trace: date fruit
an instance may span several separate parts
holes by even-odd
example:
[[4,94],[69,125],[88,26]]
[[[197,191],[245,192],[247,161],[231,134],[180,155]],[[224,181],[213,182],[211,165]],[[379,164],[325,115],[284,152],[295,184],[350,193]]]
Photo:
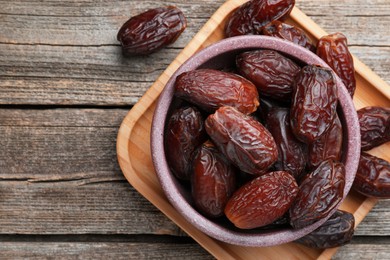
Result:
[[288,108],[272,108],[268,114],[266,125],[267,129],[271,132],[274,138],[278,148],[278,159],[274,165],[275,170],[281,170],[290,172],[296,179],[299,179],[302,172],[305,168],[306,164],[306,155],[304,147],[304,144],[297,140],[291,130],[289,114],[290,112]]
[[267,0],[252,0],[245,3],[233,11],[228,20],[226,24],[225,31],[225,36],[230,37],[249,34],[260,34],[263,27],[272,21],[280,19],[284,19],[287,15],[288,16],[295,4],[295,0],[275,0],[271,1]]
[[169,6],[149,10],[133,17],[123,24],[117,35],[117,40],[121,43],[123,54],[127,56],[140,55],[145,55],[150,54],[176,41],[176,40],[185,29],[187,25],[186,19],[181,10],[173,6]]
[[326,68],[310,65],[306,65],[297,76],[294,87],[290,118],[293,132],[300,141],[307,143],[312,143],[327,131],[332,124],[335,117],[338,99],[336,83],[331,70]]
[[266,49],[262,50],[249,51],[242,53],[236,57],[236,64],[240,74],[255,84],[260,94],[274,99],[286,102],[290,101],[292,93],[292,87],[295,77],[300,72],[300,67],[295,62],[275,51]]
[[390,108],[374,106],[370,106],[358,110],[357,112],[360,126],[361,140],[361,150],[365,151],[369,150],[382,144],[390,141]]
[[182,180],[189,180],[190,178],[193,154],[196,148],[204,142],[206,138],[206,134],[204,126],[204,121],[200,112],[194,107],[183,107],[175,110],[169,120],[165,134],[165,142],[166,158],[171,170],[176,177]]
[[345,182],[345,169],[343,163],[336,163],[331,160],[326,160],[319,165],[316,169],[304,177],[299,186],[299,191],[297,196],[289,211],[290,217],[290,223],[293,228],[298,229],[308,226],[327,216],[339,203],[343,197]]
[[362,152],[360,158],[358,168],[354,181],[353,185],[353,189],[364,195],[369,197],[382,198],[390,198],[390,163],[385,160],[369,154],[364,152]]
[[224,213],[224,209],[228,200],[235,190],[236,178],[235,169],[225,157],[210,141],[207,141],[201,145],[196,154],[193,161],[193,174],[191,180],[192,194],[194,201],[196,207],[205,215],[212,218],[221,217]]
[[265,226],[272,223],[282,217],[288,210],[295,198],[298,192],[298,186],[293,176],[284,171],[275,171],[256,178],[238,189],[232,196],[228,202],[225,209],[225,214],[230,221],[237,227],[243,229],[250,229]]
[[258,121],[249,116],[245,115],[232,107],[221,107],[213,114],[206,119],[205,126],[207,133],[218,148],[231,162],[241,170],[250,174],[257,175],[264,174],[267,170],[277,159],[278,153],[276,144],[273,137],[265,127]]
[[342,80],[352,98],[356,88],[356,83],[354,65],[352,56],[349,51],[346,37],[341,33],[337,33],[329,35],[320,38],[317,44],[317,55],[327,63],[335,72],[340,78]]
[[354,216],[350,213],[342,210],[337,210],[326,222],[317,229],[305,236],[295,241],[306,246],[313,248],[319,249],[323,249],[342,246],[350,242],[353,236],[354,232],[355,220]]
[[301,28],[300,28],[277,20],[270,23],[263,28],[262,33],[264,35],[280,38],[285,40],[290,41],[303,47],[310,50],[310,51],[315,52],[316,47],[314,45],[311,40]]
[[236,74],[221,71],[212,69],[198,69],[180,74],[176,79],[175,88],[175,96],[176,96],[196,105],[208,112],[212,112],[222,106],[231,106],[235,107],[244,114],[249,114],[257,110],[259,103],[259,97],[258,92],[254,84],[248,80]]

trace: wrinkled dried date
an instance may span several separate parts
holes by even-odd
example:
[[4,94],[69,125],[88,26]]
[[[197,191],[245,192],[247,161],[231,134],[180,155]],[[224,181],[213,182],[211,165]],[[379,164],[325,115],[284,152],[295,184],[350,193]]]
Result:
[[233,11],[229,18],[226,24],[225,31],[225,36],[228,37],[250,34],[260,34],[263,27],[272,21],[285,18],[291,11],[295,4],[295,0],[276,0],[272,1],[262,0],[252,0],[245,3]]
[[131,18],[125,23],[122,26],[118,32],[117,36],[117,40],[121,42],[123,53],[128,56],[135,55],[146,55],[154,52],[174,42],[186,28],[186,20],[183,13],[177,7],[169,6],[149,10]]
[[361,109],[357,111],[360,126],[361,140],[361,148],[364,152],[371,149],[382,144],[390,141],[390,108],[374,106],[370,106]]
[[225,214],[227,217],[237,228],[248,229],[260,227],[270,224],[284,215],[288,210],[291,204],[295,198],[298,192],[298,186],[292,175],[284,171],[275,171],[256,178],[238,189],[232,196],[228,202],[225,209]]
[[215,144],[231,162],[241,170],[248,173],[256,175],[264,174],[267,170],[277,159],[278,154],[276,145],[272,136],[266,128],[261,123],[249,116],[247,116],[232,107],[221,107],[213,114],[206,119],[205,126],[207,132]]
[[204,215],[214,218],[224,215],[224,209],[228,200],[235,190],[236,184],[236,178],[235,169],[222,154],[216,148],[209,140],[201,145],[194,158],[193,163],[193,174],[191,178],[192,195],[196,206]]
[[289,109],[285,108],[272,108],[268,114],[266,125],[267,129],[271,132],[274,138],[278,148],[278,159],[274,165],[275,170],[282,170],[290,172],[298,180],[306,165],[306,155],[304,147],[304,144],[297,140],[291,130],[290,123],[289,113],[290,113]]
[[174,111],[168,122],[165,134],[165,141],[166,157],[171,170],[176,177],[183,180],[190,180],[191,162],[195,149],[204,142],[206,135],[204,125],[204,121],[200,112],[194,107],[183,107],[185,108],[180,108]]
[[331,70],[313,65],[306,65],[297,76],[295,83],[290,117],[292,129],[297,138],[303,142],[308,143],[312,143],[325,133],[332,124],[336,114],[337,102],[338,100],[336,84]]
[[327,63],[335,72],[341,79],[346,87],[352,98],[356,88],[356,83],[354,65],[352,56],[349,51],[346,37],[340,33],[337,33],[329,35],[320,38],[317,44],[317,55]]
[[321,249],[336,247],[344,245],[350,242],[353,236],[354,232],[355,220],[354,216],[350,213],[342,210],[337,210],[326,222],[317,229],[305,236],[295,241],[312,248]]
[[300,69],[298,65],[290,59],[282,55],[275,51],[266,49],[262,50],[258,50],[245,52],[238,55],[236,59],[236,62],[239,73],[251,81],[255,84],[260,94],[266,96],[282,101],[288,101],[291,99],[293,82]]
[[249,114],[255,111],[259,105],[259,99],[258,92],[254,84],[248,80],[236,74],[210,69],[201,69],[182,73],[177,77],[175,85],[175,95],[197,105],[201,108],[209,112],[212,112],[222,106],[233,106],[243,113]]
[[299,45],[310,50],[310,51],[315,52],[315,47],[311,40],[301,28],[300,28],[277,20],[270,23],[263,28],[262,33],[264,35],[275,37],[287,40]]
[[304,177],[299,186],[299,192],[294,202],[289,211],[290,217],[290,223],[293,228],[297,229],[305,227],[314,223],[328,215],[338,204],[342,200],[345,182],[345,169],[343,163],[336,163],[331,160],[326,160],[319,165],[316,169]]
[[353,189],[364,195],[369,197],[384,198],[390,198],[390,163],[387,161],[367,153],[363,152],[360,157],[358,169],[354,181],[353,185]]

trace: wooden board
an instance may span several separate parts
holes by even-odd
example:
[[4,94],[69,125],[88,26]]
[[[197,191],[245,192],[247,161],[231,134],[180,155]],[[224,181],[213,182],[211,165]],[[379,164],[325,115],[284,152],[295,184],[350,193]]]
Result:
[[[330,258],[338,249],[314,250],[294,243],[290,243],[278,246],[261,248],[255,247],[243,247],[227,244],[208,237],[188,223],[168,202],[160,186],[154,171],[150,155],[150,128],[156,100],[169,78],[181,64],[197,51],[223,38],[223,29],[226,18],[231,11],[245,1],[241,0],[231,0],[222,5],[187,46],[170,65],[128,114],[122,123],[117,140],[117,151],[119,163],[126,178],[136,189],[215,257],[223,259],[239,258],[252,259],[260,255],[266,258],[291,258],[291,256],[301,259]],[[372,105],[377,105],[390,107],[390,87],[358,59],[354,58],[358,83],[354,101],[357,108]],[[356,219],[356,224],[360,223],[364,217],[378,201],[351,192],[341,207],[346,210],[353,213]],[[290,16],[289,22],[294,23],[305,29],[314,40],[328,33],[323,30],[297,8],[294,9]],[[385,159],[390,160],[390,145],[386,144],[370,152]]]

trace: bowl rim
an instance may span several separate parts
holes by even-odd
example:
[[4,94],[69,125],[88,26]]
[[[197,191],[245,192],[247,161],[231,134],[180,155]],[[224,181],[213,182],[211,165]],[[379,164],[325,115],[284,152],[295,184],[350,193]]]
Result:
[[243,246],[256,246],[260,247],[277,245],[293,241],[311,232],[320,226],[335,212],[347,195],[351,187],[356,174],[360,153],[360,131],[357,114],[352,99],[342,81],[333,71],[338,89],[339,104],[346,121],[347,150],[345,159],[346,179],[343,198],[337,205],[326,217],[302,229],[286,229],[270,231],[265,233],[244,233],[221,226],[205,217],[189,204],[187,200],[182,196],[177,186],[175,178],[170,171],[165,155],[164,142],[164,130],[166,122],[166,117],[173,99],[174,91],[174,84],[177,76],[184,72],[196,69],[209,60],[226,52],[251,49],[272,49],[309,64],[317,65],[331,69],[325,62],[312,52],[294,43],[274,37],[255,35],[246,35],[223,39],[197,52],[181,65],[172,75],[162,91],[156,105],[152,120],[151,135],[151,152],[153,165],[163,190],[169,201],[180,214],[191,224],[204,233],[218,240],[228,243]]

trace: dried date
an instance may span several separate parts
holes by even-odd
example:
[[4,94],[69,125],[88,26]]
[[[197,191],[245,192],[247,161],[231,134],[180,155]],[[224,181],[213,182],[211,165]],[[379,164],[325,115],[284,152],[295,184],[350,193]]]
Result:
[[319,249],[323,249],[342,246],[350,242],[353,236],[354,232],[355,220],[354,216],[350,213],[342,210],[337,210],[326,222],[317,229],[305,236],[295,241],[306,246],[313,248]]
[[201,108],[209,112],[212,112],[222,106],[233,106],[243,113],[249,114],[255,111],[259,105],[259,99],[258,92],[254,84],[248,80],[236,74],[210,69],[201,69],[182,73],[177,77],[175,85],[175,96],[179,97],[197,105]]
[[225,37],[231,37],[240,35],[253,34],[260,34],[263,27],[272,21],[280,19],[284,19],[287,15],[288,16],[295,4],[295,0],[276,0],[272,1],[262,0],[252,0],[245,3],[233,11],[228,20],[226,24],[225,31]]
[[298,192],[298,186],[294,178],[288,172],[282,171],[275,171],[256,178],[238,189],[232,196],[228,202],[225,209],[225,214],[230,221],[237,227],[243,229],[250,229],[265,226],[272,223],[282,217],[288,210],[295,198]]
[[213,114],[206,119],[205,126],[207,132],[215,144],[229,160],[241,170],[250,174],[257,175],[264,174],[267,170],[277,159],[278,154],[276,144],[272,136],[266,128],[261,123],[249,116],[245,115],[232,107],[221,107]]
[[327,63],[335,72],[342,80],[352,98],[356,88],[356,83],[354,65],[352,56],[349,51],[346,37],[340,33],[336,33],[334,34],[328,35],[321,38],[320,39],[317,44],[317,55]]
[[194,107],[183,107],[175,110],[169,120],[165,133],[165,140],[166,158],[171,170],[176,177],[182,180],[189,180],[191,172],[191,162],[195,149],[205,141],[206,135],[204,125],[204,121],[200,112]]
[[358,110],[357,112],[360,126],[361,140],[361,150],[365,151],[369,150],[382,144],[390,141],[390,108],[374,106],[370,106]]
[[289,211],[290,219],[290,223],[293,228],[298,229],[308,226],[327,216],[339,203],[343,197],[345,182],[345,169],[343,163],[336,163],[331,160],[326,160],[320,164],[317,168],[303,178],[299,186],[299,191],[295,201],[294,202]]
[[196,154],[193,161],[193,173],[191,180],[192,195],[194,200],[195,206],[205,215],[209,217],[214,218],[224,215],[224,209],[228,200],[235,190],[236,180],[236,176],[235,169],[219,150],[209,141],[207,141],[201,145]]
[[338,99],[337,92],[336,83],[331,70],[326,68],[310,65],[306,65],[297,76],[294,87],[290,118],[291,120],[291,126],[294,133],[299,140],[306,143],[312,143],[327,131],[332,124],[336,114],[337,103]]
[[169,6],[149,10],[133,17],[123,24],[117,35],[117,40],[121,43],[123,54],[127,56],[138,55],[145,55],[150,54],[176,41],[176,40],[185,29],[187,25],[186,19],[181,10],[173,6]]
[[275,51],[266,49],[262,50],[249,51],[242,53],[236,57],[236,63],[239,73],[255,84],[260,94],[281,101],[288,101],[291,99],[293,82],[296,75],[300,72],[300,67],[295,62]]
[[360,157],[358,169],[354,181],[353,185],[353,189],[364,195],[369,197],[382,198],[390,198],[390,163],[385,160],[369,154],[364,152],[362,152]]

